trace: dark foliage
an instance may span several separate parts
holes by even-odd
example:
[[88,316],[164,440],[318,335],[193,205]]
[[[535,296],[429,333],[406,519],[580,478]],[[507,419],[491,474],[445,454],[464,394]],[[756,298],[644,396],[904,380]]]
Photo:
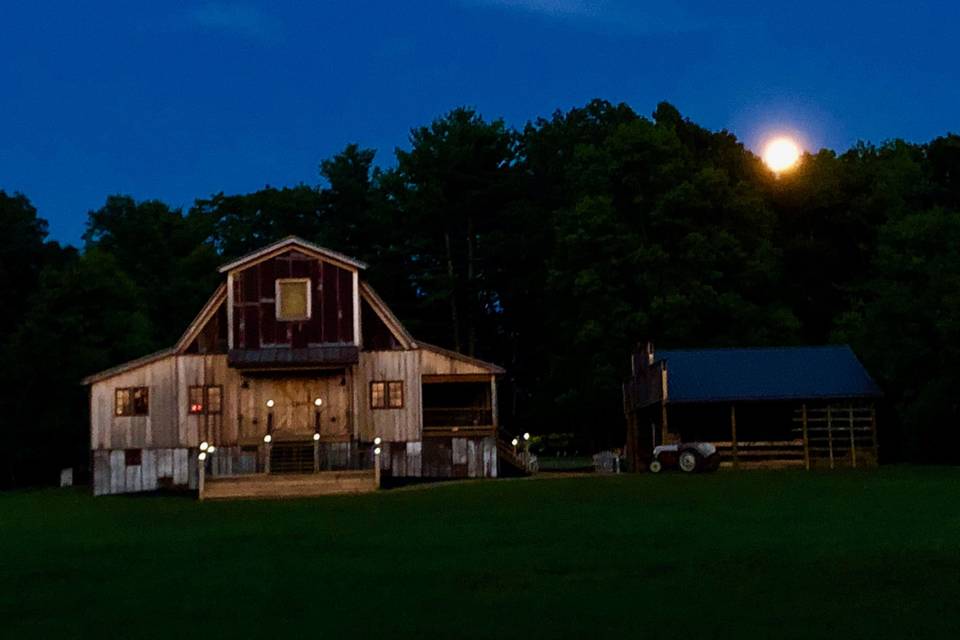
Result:
[[630,351],[638,341],[653,337],[661,347],[850,342],[889,395],[886,439],[912,460],[957,461],[960,373],[960,136],[949,135],[921,145],[897,141],[805,156],[796,171],[777,178],[729,132],[707,132],[664,103],[647,119],[627,107],[598,100],[515,130],[463,107],[411,132],[409,150],[398,150],[393,168],[376,168],[374,152],[354,145],[320,164],[320,184],[210,197],[184,213],[159,202],[112,195],[89,219],[83,252],[46,241],[46,224],[23,195],[0,192],[0,293],[7,304],[0,317],[2,484],[50,481],[59,466],[85,465],[88,425],[81,376],[173,343],[217,283],[216,264],[293,233],[369,262],[368,278],[417,337],[503,364],[509,371],[501,396],[502,419],[516,430],[571,433],[587,448],[620,444],[623,429],[619,393]]

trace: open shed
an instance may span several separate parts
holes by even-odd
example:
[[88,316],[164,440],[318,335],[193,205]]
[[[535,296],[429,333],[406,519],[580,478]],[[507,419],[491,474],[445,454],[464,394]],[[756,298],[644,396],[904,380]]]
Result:
[[679,442],[711,442],[719,448],[723,465],[737,467],[852,467],[876,465],[878,457],[875,401],[883,395],[849,346],[708,349],[655,351],[649,342],[633,355],[631,379],[624,385],[624,406],[627,419],[627,454],[633,469],[644,469],[655,445]]

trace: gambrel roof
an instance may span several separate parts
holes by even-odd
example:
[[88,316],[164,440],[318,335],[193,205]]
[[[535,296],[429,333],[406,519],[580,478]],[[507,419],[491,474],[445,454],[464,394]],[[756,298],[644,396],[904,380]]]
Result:
[[296,248],[308,254],[323,258],[352,268],[356,270],[363,270],[367,268],[366,264],[346,255],[309,242],[296,236],[289,236],[227,263],[219,267],[219,272],[224,273],[271,256],[292,247]]

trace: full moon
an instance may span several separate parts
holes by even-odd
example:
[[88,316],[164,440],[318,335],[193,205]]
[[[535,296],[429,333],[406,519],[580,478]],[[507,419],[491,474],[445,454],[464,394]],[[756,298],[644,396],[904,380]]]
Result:
[[779,173],[791,169],[798,161],[802,152],[796,141],[788,137],[782,136],[773,139],[766,144],[762,156],[763,160],[772,171]]

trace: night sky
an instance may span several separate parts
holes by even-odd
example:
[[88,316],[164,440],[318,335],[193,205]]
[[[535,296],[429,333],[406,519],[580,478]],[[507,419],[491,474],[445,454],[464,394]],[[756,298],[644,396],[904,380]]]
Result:
[[519,126],[532,118],[583,104],[595,97],[626,102],[645,116],[666,99],[700,125],[731,130],[754,149],[772,132],[795,132],[809,148],[845,149],[860,139],[876,142],[895,137],[921,142],[960,128],[960,77],[956,28],[960,21],[960,2],[813,1],[756,3],[707,0],[640,2],[569,0],[453,0],[430,2],[123,2],[68,3],[4,1],[0,25],[0,189],[24,192],[49,221],[52,238],[77,244],[89,209],[99,208],[108,194],[123,193],[184,206],[218,191],[249,192],[267,185],[317,184],[317,164],[353,141],[379,150],[379,163],[391,164],[393,148],[406,145],[408,131],[462,104]]

